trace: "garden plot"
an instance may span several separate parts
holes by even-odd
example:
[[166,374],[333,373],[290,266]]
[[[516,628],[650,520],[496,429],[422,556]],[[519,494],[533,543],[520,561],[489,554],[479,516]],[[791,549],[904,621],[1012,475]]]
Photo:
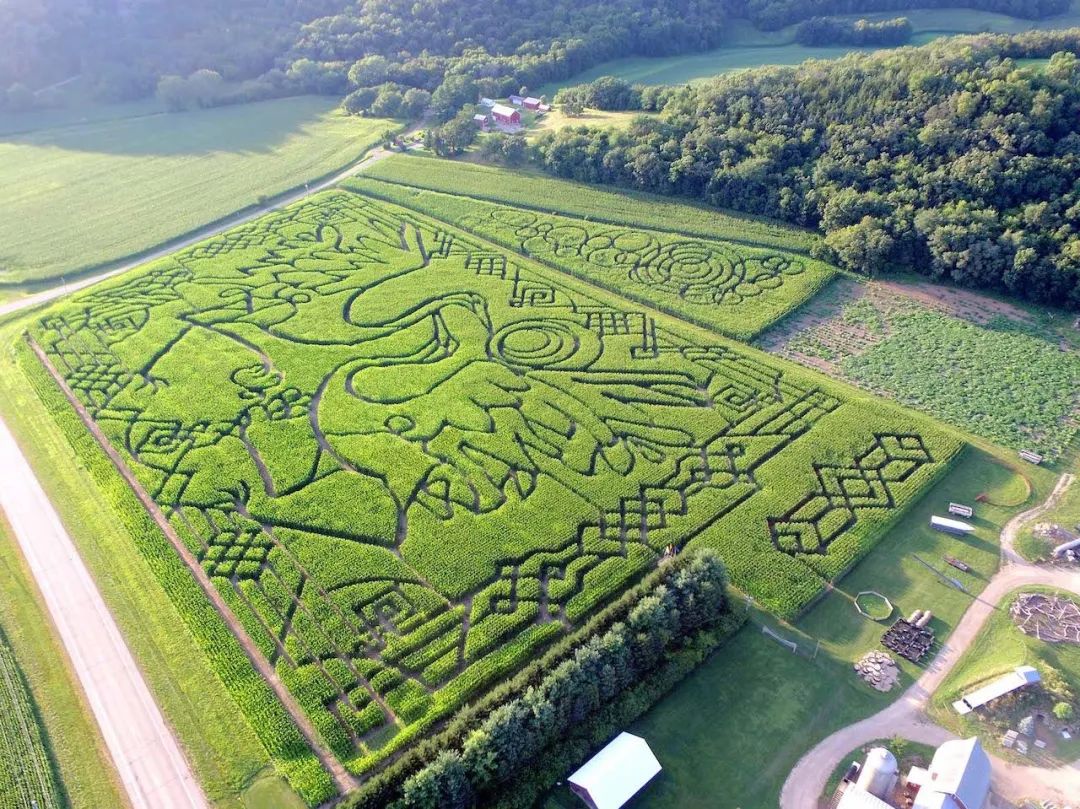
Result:
[[815,301],[815,305],[797,313],[760,339],[764,348],[890,397],[1014,449],[1033,449],[1051,458],[1057,457],[1074,437],[1080,422],[1080,355],[1072,335],[1019,307],[966,291],[939,288],[929,284],[906,284],[839,279]]
[[720,550],[737,584],[780,615],[793,616],[867,552],[900,511],[943,471],[961,443],[919,417],[845,396],[806,374],[516,256],[433,218],[344,191],[334,191],[272,214],[82,294],[42,315],[29,336],[56,379],[120,454],[237,620],[336,754],[358,773],[522,664],[554,639],[566,635],[655,565],[667,546],[708,545]]

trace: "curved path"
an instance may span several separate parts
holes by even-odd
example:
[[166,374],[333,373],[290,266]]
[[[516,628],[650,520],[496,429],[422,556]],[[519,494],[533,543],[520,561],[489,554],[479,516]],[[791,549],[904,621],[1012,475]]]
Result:
[[13,313],[46,303],[136,268],[146,263],[166,256],[229,229],[257,218],[271,211],[286,207],[311,195],[329,188],[395,153],[382,147],[377,147],[367,152],[362,158],[321,182],[310,184],[269,204],[261,206],[224,218],[202,228],[179,240],[171,241],[159,248],[101,272],[4,303],[0,305],[0,318]]
[[[1045,503],[1011,518],[1001,531],[1002,567],[972,604],[921,676],[895,702],[876,714],[837,731],[816,745],[797,762],[784,784],[780,796],[780,809],[816,809],[828,777],[845,756],[858,747],[879,738],[897,735],[915,741],[936,746],[956,736],[933,722],[924,714],[930,698],[974,640],[1001,600],[1013,590],[1030,585],[1052,586],[1080,594],[1080,572],[1042,568],[1024,561],[1015,551],[1013,546],[1020,529],[1053,507],[1073,482],[1074,475],[1064,474]],[[1080,794],[1080,761],[1054,769],[1018,765],[993,757],[994,790],[1008,799],[1018,799],[1030,795],[1064,801]]]
[[0,418],[0,506],[5,511],[83,689],[133,809],[206,809],[207,803],[171,728],[167,725],[127,645],[64,526],[4,422]]

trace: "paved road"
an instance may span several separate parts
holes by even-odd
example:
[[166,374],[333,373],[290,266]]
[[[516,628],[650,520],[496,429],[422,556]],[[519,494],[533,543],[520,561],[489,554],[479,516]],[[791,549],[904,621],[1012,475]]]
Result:
[[132,270],[150,261],[170,255],[176,251],[197,243],[211,236],[252,220],[270,211],[276,210],[301,200],[310,195],[331,187],[395,153],[378,146],[369,152],[361,159],[324,181],[308,186],[271,204],[252,209],[219,221],[195,232],[181,240],[172,242],[163,247],[104,271],[30,295],[0,305],[0,317],[48,302],[93,285],[101,281]]
[[[166,724],[131,653],[64,526],[4,422],[0,418],[0,506],[5,511],[82,686],[133,809],[206,809],[207,803],[171,729]],[[70,739],[66,743],[78,744],[80,740]]]
[[[797,762],[781,790],[780,809],[816,809],[828,777],[845,756],[855,749],[876,739],[898,735],[911,740],[936,746],[956,736],[926,718],[925,711],[931,697],[975,638],[1000,601],[1015,589],[1036,584],[1055,587],[1080,594],[1080,573],[1062,569],[1046,569],[1028,563],[1015,553],[1013,546],[1020,529],[1052,508],[1072,483],[1073,476],[1065,473],[1046,502],[1014,517],[1003,527],[1001,535],[1003,566],[964,615],[927,669],[896,701],[875,715],[841,729],[820,742]],[[1065,801],[1080,794],[1080,762],[1054,769],[1020,766],[992,756],[995,792],[1011,801],[1030,796]]]

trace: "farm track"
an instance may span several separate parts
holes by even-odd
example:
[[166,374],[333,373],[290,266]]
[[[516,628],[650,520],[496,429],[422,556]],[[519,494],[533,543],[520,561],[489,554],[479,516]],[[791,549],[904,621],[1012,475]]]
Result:
[[67,531],[3,420],[0,418],[0,468],[4,485],[0,485],[0,501],[42,594],[53,623],[76,672],[133,809],[206,809],[208,804],[171,728],[167,725],[127,645]]
[[[1050,586],[1080,594],[1080,573],[1061,569],[1046,569],[1024,561],[1012,548],[1021,528],[1054,507],[1074,481],[1074,475],[1067,473],[1062,475],[1050,496],[1040,505],[1014,516],[1003,528],[1001,534],[1002,567],[972,604],[926,670],[895,702],[876,714],[839,730],[820,742],[798,761],[785,782],[780,795],[780,809],[817,809],[829,775],[844,756],[860,746],[885,736],[897,736],[935,746],[958,737],[928,718],[925,712],[931,698],[978,635],[1003,598],[1016,589],[1027,586]],[[1017,800],[1034,795],[1039,798],[1066,801],[1080,794],[1080,761],[1053,769],[1019,765],[992,756],[993,790],[1006,799]]]

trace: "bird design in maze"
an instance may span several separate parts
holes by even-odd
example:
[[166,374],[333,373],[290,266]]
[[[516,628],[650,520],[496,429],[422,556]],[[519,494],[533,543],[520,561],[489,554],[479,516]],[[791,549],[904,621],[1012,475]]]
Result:
[[[435,692],[513,641],[520,659],[577,623],[654,565],[667,545],[687,543],[760,491],[759,468],[839,406],[837,398],[724,345],[695,342],[658,325],[647,313],[617,306],[427,218],[346,192],[332,192],[190,249],[126,281],[90,291],[43,319],[33,334],[111,442],[125,452],[135,473],[338,755],[369,751],[386,725],[414,722],[435,709]],[[885,441],[890,461],[912,455],[908,444]],[[866,475],[876,455],[855,459]]]
[[790,554],[826,554],[831,544],[855,524],[859,509],[892,509],[896,503],[891,487],[908,479],[920,469],[934,460],[921,436],[913,434],[879,434],[865,451],[856,456],[849,465],[813,464],[818,487],[797,503],[782,517],[767,519],[772,542],[778,550]]
[[540,258],[553,257],[582,261],[601,271],[621,272],[630,280],[647,287],[662,290],[693,303],[734,306],[782,286],[786,278],[806,271],[802,262],[787,255],[745,255],[720,242],[685,238],[671,241],[645,230],[582,223],[519,209],[497,208],[468,222],[483,229],[492,227],[517,241],[523,254]]

